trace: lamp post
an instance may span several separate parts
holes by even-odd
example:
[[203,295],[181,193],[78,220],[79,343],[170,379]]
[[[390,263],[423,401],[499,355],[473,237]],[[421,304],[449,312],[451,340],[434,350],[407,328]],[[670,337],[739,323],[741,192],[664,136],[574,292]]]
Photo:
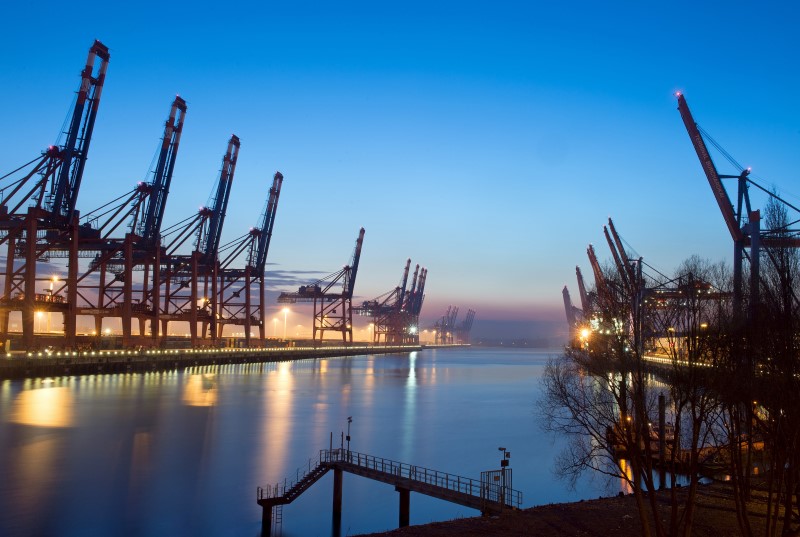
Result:
[[287,318],[289,310],[288,308],[284,307],[282,311],[283,311],[284,317],[284,328],[283,339],[286,340],[287,319]]
[[502,457],[500,462],[501,468],[501,480],[500,501],[500,505],[501,511],[505,505],[506,481],[506,468],[508,467],[511,454],[507,449],[503,447],[499,447],[498,450],[502,453]]
[[277,324],[278,320],[277,318],[273,318],[273,337],[276,338],[277,338]]
[[347,424],[348,424],[346,440],[347,440],[347,446],[348,460],[350,457],[350,442],[351,438],[350,433],[350,426],[352,422],[352,416],[347,417]]

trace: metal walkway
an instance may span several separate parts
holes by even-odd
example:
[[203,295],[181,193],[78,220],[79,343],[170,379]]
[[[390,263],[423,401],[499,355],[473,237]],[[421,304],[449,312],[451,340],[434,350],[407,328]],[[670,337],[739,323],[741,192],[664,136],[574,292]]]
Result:
[[[401,493],[400,526],[408,525],[408,493],[414,492],[451,502],[481,511],[483,515],[499,513],[506,509],[519,509],[522,502],[522,492],[511,488],[511,470],[507,469],[482,473],[482,478],[477,480],[344,449],[320,450],[319,460],[309,462],[308,467],[298,471],[295,480],[257,488],[257,502],[263,508],[262,533],[268,535],[273,522],[272,511],[274,507],[291,503],[330,470],[334,470],[338,473],[347,472],[392,485]],[[334,489],[334,518],[341,507],[341,479],[335,479]]]

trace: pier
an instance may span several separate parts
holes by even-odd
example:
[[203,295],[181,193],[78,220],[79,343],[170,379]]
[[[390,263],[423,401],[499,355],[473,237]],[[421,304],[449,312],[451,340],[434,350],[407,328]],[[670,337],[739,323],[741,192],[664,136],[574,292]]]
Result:
[[256,363],[375,354],[405,353],[422,350],[423,346],[415,345],[380,346],[281,347],[241,349],[236,348],[214,349],[132,350],[42,352],[8,355],[0,360],[0,380],[75,375],[146,372],[159,371],[198,366],[247,363]]
[[279,526],[282,520],[282,506],[291,503],[320,479],[330,470],[334,470],[333,513],[333,534],[340,535],[343,471],[392,485],[399,494],[399,527],[409,526],[410,516],[410,492],[416,492],[478,510],[484,515],[497,514],[506,509],[519,510],[522,500],[522,493],[512,488],[511,469],[504,467],[500,470],[482,472],[480,480],[472,479],[341,448],[320,450],[319,459],[314,462],[310,461],[303,473],[298,472],[295,480],[257,488],[257,502],[262,508],[262,536],[270,536],[274,525]]

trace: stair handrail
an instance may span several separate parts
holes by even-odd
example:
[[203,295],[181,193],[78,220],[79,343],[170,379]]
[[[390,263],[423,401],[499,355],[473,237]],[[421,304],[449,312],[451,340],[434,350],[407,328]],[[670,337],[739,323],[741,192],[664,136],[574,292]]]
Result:
[[296,476],[294,480],[290,481],[286,477],[283,482],[279,482],[273,485],[257,486],[257,499],[260,500],[284,497],[288,491],[290,491],[304,479],[318,469],[323,464],[320,458],[314,459],[309,457],[307,465],[301,466],[296,469]]

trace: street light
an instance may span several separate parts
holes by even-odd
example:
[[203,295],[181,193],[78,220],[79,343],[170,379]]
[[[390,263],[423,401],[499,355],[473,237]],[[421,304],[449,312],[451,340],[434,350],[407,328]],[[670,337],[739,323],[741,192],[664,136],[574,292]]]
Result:
[[283,311],[284,315],[284,328],[283,339],[286,340],[286,336],[287,318],[289,310],[287,307],[284,307],[282,311]]
[[277,324],[278,320],[277,318],[273,318],[273,337],[276,338],[277,338]]

